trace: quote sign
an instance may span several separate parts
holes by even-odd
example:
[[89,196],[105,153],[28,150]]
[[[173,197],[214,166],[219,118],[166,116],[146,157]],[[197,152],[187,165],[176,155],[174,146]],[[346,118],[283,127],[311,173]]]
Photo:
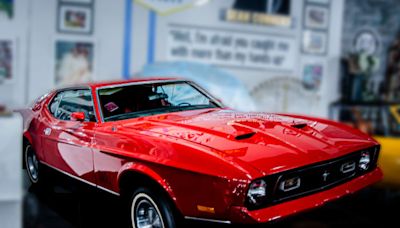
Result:
[[293,71],[295,62],[295,41],[292,37],[262,34],[238,32],[211,28],[203,28],[189,27],[178,25],[169,25],[168,38],[167,59],[173,61],[191,61],[215,65],[230,67],[239,67],[254,68],[262,70],[265,69],[277,71]]

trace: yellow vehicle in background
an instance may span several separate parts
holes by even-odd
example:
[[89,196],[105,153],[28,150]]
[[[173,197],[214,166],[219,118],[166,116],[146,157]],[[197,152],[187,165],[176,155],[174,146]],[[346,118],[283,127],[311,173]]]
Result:
[[380,156],[378,161],[379,165],[383,171],[384,175],[383,181],[377,185],[387,187],[400,189],[400,104],[347,104],[337,103],[330,106],[330,118],[345,123],[373,136],[381,145],[381,149]]
[[381,184],[389,185],[393,187],[396,187],[400,188],[400,137],[391,137],[373,136],[381,145],[381,151],[378,163],[382,169],[384,174],[384,178]]
[[379,164],[382,169],[384,173],[384,177],[383,184],[390,185],[396,187],[400,187],[400,125],[400,105],[393,105],[389,107],[388,123],[389,121],[389,136],[373,136],[381,145],[381,154],[379,160]]

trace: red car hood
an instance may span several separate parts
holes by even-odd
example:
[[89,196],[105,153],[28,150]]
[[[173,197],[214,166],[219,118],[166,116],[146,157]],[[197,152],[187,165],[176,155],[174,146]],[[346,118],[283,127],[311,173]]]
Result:
[[186,111],[141,118],[141,121],[124,121],[121,127],[127,131],[131,130],[148,131],[157,133],[203,145],[217,150],[221,156],[238,161],[238,164],[245,162],[262,172],[264,175],[271,174],[338,157],[377,144],[374,140],[356,130],[349,127],[325,120],[306,118],[298,118],[280,115],[263,113],[245,113],[228,110],[221,110],[210,109],[206,110]]

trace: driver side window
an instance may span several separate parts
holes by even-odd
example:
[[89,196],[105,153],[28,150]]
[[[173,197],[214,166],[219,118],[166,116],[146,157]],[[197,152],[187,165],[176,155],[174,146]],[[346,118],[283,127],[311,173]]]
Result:
[[56,95],[49,107],[51,113],[58,119],[66,121],[69,121],[71,113],[76,112],[85,112],[85,122],[95,122],[96,120],[94,112],[92,98],[90,90],[69,90],[67,91],[63,91]]

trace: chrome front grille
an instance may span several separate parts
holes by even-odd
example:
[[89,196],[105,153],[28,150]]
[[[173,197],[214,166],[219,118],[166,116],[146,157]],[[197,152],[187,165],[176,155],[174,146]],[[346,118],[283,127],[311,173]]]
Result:
[[[322,162],[276,174],[262,178],[267,182],[267,196],[265,201],[257,205],[253,205],[247,204],[250,210],[262,208],[279,203],[305,196],[310,194],[328,189],[360,176],[369,172],[376,168],[379,151],[379,147],[378,146],[355,152],[332,160]],[[360,161],[362,156],[365,156],[366,152],[371,155],[370,165],[365,170],[360,168]],[[284,185],[288,182],[288,186]]]

